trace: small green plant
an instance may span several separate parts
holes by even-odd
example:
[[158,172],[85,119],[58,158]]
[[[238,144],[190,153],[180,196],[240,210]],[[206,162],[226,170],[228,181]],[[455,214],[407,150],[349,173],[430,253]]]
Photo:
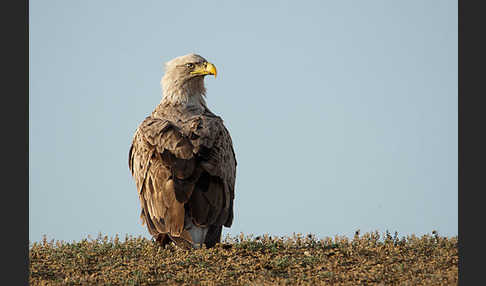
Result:
[[430,234],[419,237],[412,235],[399,238],[398,233],[392,234],[388,231],[381,235],[377,232],[360,234],[358,230],[352,239],[341,236],[318,238],[311,234],[307,235],[295,234],[289,237],[278,237],[265,234],[258,236],[240,234],[236,237],[226,236],[222,243],[211,249],[204,248],[190,251],[182,250],[172,246],[163,249],[151,240],[141,237],[126,236],[123,241],[117,236],[111,238],[99,234],[96,239],[89,238],[76,242],[48,241],[46,237],[40,242],[29,243],[29,285],[328,285],[332,284],[343,285],[458,285],[458,258],[457,237],[442,237],[435,231]]

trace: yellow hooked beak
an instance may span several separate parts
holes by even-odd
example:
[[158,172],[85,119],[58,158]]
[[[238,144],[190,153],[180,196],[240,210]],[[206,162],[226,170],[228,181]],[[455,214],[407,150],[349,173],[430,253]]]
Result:
[[206,62],[203,63],[203,64],[196,66],[194,70],[190,73],[192,74],[197,75],[214,75],[216,78],[217,72],[216,68],[212,63]]

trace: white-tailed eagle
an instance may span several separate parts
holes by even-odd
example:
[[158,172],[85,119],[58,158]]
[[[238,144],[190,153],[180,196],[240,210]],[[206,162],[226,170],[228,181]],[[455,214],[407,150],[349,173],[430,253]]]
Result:
[[207,247],[211,247],[221,240],[222,226],[230,227],[233,220],[233,205],[236,170],[236,160],[230,135],[221,118],[210,111],[205,102],[204,76],[217,74],[215,66],[197,54],[188,54],[169,61],[166,65],[166,70],[161,82],[163,93],[162,99],[153,112],[137,127],[129,153],[129,168],[134,178],[140,199],[142,224],[146,225],[150,234],[163,246],[173,240],[180,247],[198,247],[204,243]]

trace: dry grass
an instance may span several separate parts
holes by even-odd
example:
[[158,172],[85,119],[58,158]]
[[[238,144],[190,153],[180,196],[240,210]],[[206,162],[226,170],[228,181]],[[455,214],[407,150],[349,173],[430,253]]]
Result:
[[326,238],[318,240],[312,235],[303,236],[298,234],[291,237],[248,236],[228,237],[214,248],[188,251],[169,246],[165,250],[146,238],[127,237],[122,242],[118,237],[110,238],[100,236],[96,239],[85,239],[79,242],[67,243],[56,241],[35,243],[29,248],[30,268],[30,285],[458,285],[458,258],[457,237],[442,237],[435,233],[421,237],[411,236],[399,238],[386,233],[381,238],[378,232],[362,234],[357,233],[352,240],[345,237]]

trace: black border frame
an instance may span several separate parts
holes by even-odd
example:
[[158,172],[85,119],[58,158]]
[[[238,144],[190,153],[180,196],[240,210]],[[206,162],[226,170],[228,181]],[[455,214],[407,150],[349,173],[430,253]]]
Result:
[[29,0],[6,2],[2,10],[3,14],[2,21],[3,35],[2,39],[3,55],[6,65],[2,66],[4,71],[2,85],[7,90],[2,93],[2,124],[4,128],[2,134],[3,151],[2,162],[7,172],[3,172],[3,182],[7,182],[8,186],[3,188],[2,222],[2,242],[3,248],[7,253],[2,256],[4,263],[2,269],[2,284],[9,285],[28,285],[29,273],[29,223],[28,219],[29,211],[29,170],[28,159],[29,143],[28,139],[29,131],[29,54],[28,46],[29,36]]
[[473,192],[480,193],[486,190],[483,182],[479,180],[485,169],[480,164],[482,158],[480,150],[486,146],[484,139],[484,129],[481,118],[484,107],[479,102],[475,102],[486,94],[484,87],[479,85],[484,74],[479,55],[484,52],[484,45],[475,39],[482,40],[484,32],[481,23],[484,18],[482,8],[470,5],[475,2],[462,0],[458,2],[458,131],[458,217],[459,285],[480,285],[484,278],[480,277],[484,263],[479,255],[483,252],[482,237],[482,231],[484,226],[481,202],[484,202],[478,197],[472,196]]

